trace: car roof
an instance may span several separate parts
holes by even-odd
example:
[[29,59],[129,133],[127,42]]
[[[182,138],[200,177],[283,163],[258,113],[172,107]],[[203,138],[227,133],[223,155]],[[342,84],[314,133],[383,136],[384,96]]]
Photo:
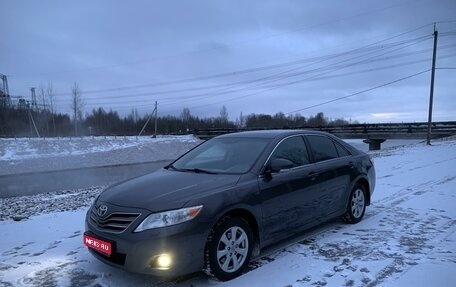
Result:
[[238,132],[230,133],[218,136],[219,137],[244,137],[267,138],[271,138],[269,139],[283,137],[293,135],[306,133],[304,134],[323,134],[327,135],[327,133],[317,131],[309,130],[287,130],[277,129],[273,129],[271,130],[255,130]]
[[279,129],[273,129],[269,130],[253,130],[238,132],[229,133],[218,136],[215,138],[253,138],[276,139],[281,139],[289,136],[296,135],[306,134],[307,135],[324,135],[329,137],[341,144],[351,151],[352,154],[356,154],[363,153],[349,144],[337,137],[333,135],[326,132],[312,130],[300,129],[289,130]]

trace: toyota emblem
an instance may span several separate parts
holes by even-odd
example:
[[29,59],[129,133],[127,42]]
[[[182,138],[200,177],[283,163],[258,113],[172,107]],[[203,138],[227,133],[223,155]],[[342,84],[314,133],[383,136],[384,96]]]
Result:
[[106,205],[100,205],[97,210],[97,213],[99,217],[103,217],[107,212],[108,208]]

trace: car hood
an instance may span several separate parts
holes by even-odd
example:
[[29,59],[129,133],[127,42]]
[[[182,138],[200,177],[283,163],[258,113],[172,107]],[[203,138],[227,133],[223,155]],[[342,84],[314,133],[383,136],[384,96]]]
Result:
[[241,176],[237,175],[217,174],[209,174],[189,172],[182,172],[164,169],[158,171],[122,182],[108,188],[100,194],[98,201],[105,202],[119,206],[141,208],[147,209],[154,212],[172,209],[181,208],[192,198],[199,197],[204,193],[212,193],[236,184]]

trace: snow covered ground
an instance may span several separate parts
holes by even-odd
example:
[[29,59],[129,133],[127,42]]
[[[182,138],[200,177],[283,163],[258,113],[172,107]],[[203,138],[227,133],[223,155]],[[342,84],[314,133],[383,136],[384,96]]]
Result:
[[[362,222],[355,225],[347,225],[338,220],[332,221],[301,234],[262,253],[260,258],[252,262],[247,274],[228,282],[220,282],[201,274],[169,281],[124,272],[106,265],[93,258],[82,244],[85,213],[89,205],[101,188],[57,192],[26,197],[0,199],[0,286],[235,286],[440,286],[453,286],[456,279],[456,166],[456,140],[434,142],[432,146],[416,144],[380,151],[373,154],[377,172],[377,184],[372,201]],[[13,222],[12,217],[22,220]]]
[[149,136],[135,137],[98,137],[66,138],[8,138],[0,139],[0,175],[79,168],[157,161],[174,159],[201,141],[192,135],[182,136],[160,136],[153,138]]

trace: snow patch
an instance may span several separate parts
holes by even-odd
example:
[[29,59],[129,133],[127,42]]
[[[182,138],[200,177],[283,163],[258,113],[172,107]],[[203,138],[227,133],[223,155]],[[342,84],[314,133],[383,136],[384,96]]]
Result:
[[98,137],[64,138],[0,139],[0,175],[7,175],[21,173],[50,171],[68,169],[148,162],[174,159],[200,143],[201,141],[192,135],[182,136],[160,136],[156,138],[148,137]]

